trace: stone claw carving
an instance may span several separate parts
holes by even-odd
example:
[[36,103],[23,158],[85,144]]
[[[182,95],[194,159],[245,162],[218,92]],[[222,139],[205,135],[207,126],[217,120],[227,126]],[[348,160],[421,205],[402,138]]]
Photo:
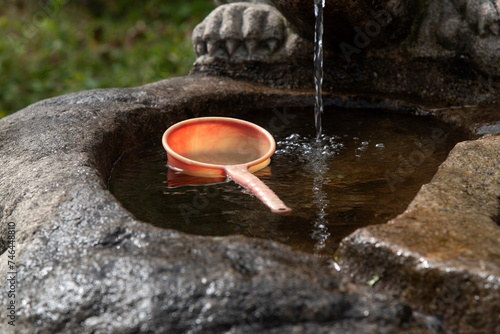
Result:
[[217,59],[229,60],[233,62],[254,61],[262,61],[271,62],[275,59],[281,59],[289,53],[293,43],[288,43],[294,38],[300,38],[292,32],[286,20],[276,8],[265,4],[247,3],[232,3],[220,6],[205,18],[193,31],[193,42],[198,59],[197,63],[205,64]]
[[484,72],[494,76],[500,76],[500,0],[462,0],[462,2],[466,2],[465,7],[465,15],[466,20],[469,24],[469,29],[475,32],[470,40],[466,43],[466,47],[471,58],[475,65]]
[[500,32],[500,0],[477,0],[471,1],[461,0],[461,6],[465,7],[465,16],[467,20],[480,36],[484,36],[492,34],[498,36]]
[[[429,5],[427,14],[420,28],[420,36],[416,54],[420,56],[451,55],[464,55],[470,59],[472,64],[485,73],[495,76],[500,76],[500,0],[442,0],[441,2],[435,1]],[[433,46],[431,31],[435,31],[437,46]],[[425,47],[419,49],[420,45]]]

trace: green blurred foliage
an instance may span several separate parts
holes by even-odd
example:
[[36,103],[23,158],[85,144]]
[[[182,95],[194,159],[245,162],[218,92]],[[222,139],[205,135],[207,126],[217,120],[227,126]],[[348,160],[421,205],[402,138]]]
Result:
[[164,0],[122,1],[100,0],[7,0],[0,3],[0,104],[0,118],[42,99],[82,90],[97,88],[137,86],[176,76],[186,75],[190,70],[195,59],[191,38],[192,29],[215,7],[211,0],[186,0],[180,1]]

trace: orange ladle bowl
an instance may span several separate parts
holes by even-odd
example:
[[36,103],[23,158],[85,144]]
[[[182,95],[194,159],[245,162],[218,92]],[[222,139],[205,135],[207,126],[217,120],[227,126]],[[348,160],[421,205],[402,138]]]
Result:
[[175,124],[166,130],[162,138],[162,143],[167,153],[169,167],[184,174],[195,176],[219,178],[224,175],[249,190],[254,194],[275,213],[282,214],[289,214],[292,210],[285,205],[273,191],[258,178],[252,174],[268,165],[276,147],[274,139],[268,131],[252,123],[238,119],[223,117],[204,117],[186,120]]

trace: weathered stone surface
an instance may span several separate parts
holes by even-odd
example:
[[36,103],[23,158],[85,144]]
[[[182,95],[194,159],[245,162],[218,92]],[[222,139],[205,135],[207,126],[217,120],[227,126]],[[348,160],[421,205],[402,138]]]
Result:
[[194,29],[192,40],[198,57],[197,64],[203,64],[211,62],[215,59],[229,60],[234,63],[249,61],[273,62],[277,59],[296,58],[299,37],[291,31],[288,23],[281,14],[272,6],[264,4],[235,3],[218,7]]
[[193,72],[211,75],[223,76],[266,84],[277,87],[306,87],[310,84],[311,78],[310,71],[304,71],[306,64],[310,64],[313,51],[312,43],[303,39],[294,32],[286,19],[271,5],[259,3],[236,2],[218,7],[195,28],[192,38],[197,57]]
[[[324,90],[356,94],[377,93],[402,98],[415,98],[431,100],[437,102],[445,100],[447,104],[499,103],[500,53],[500,11],[498,2],[490,0],[376,1],[361,0],[337,1],[326,1],[325,12],[325,69]],[[280,87],[312,87],[311,75],[314,23],[313,0],[272,0],[274,4],[293,26],[278,20],[262,20],[262,17],[278,17],[276,10],[270,6],[250,3],[225,4],[216,9],[194,32],[194,42],[199,56],[192,73],[229,76]],[[279,80],[288,73],[293,73],[293,80]],[[268,36],[289,36],[277,38]],[[254,49],[259,52],[248,52]]]
[[162,132],[174,122],[190,117],[219,114],[236,115],[249,108],[274,104],[301,104],[312,97],[306,92],[288,93],[229,80],[190,77],[170,80],[132,89],[111,89],[82,92],[39,102],[0,121],[0,271],[3,277],[8,271],[8,226],[15,224],[15,263],[18,275],[15,298],[17,315],[15,327],[10,326],[3,315],[11,298],[2,293],[0,304],[1,312],[0,333],[154,333],[252,333],[391,332],[426,333],[428,324],[438,323],[436,319],[422,315],[389,296],[375,293],[368,286],[348,283],[340,273],[324,265],[319,259],[273,242],[241,237],[199,237],[163,229],[138,221],[120,205],[105,187],[113,163],[124,151],[149,138],[160,140]]
[[421,14],[420,20],[414,26],[414,34],[408,40],[409,50],[412,55],[418,57],[432,57],[447,58],[460,57],[467,58],[471,64],[480,70],[487,76],[500,77],[500,5],[498,1],[486,0],[463,0],[459,1],[443,0],[438,0],[430,3]]
[[[369,0],[325,0],[324,15],[325,45],[330,48],[337,48],[340,42],[352,42],[357,33],[356,29],[363,31],[368,24],[376,36],[368,36],[370,40],[368,47],[380,46],[400,41],[405,38],[410,31],[412,23],[417,13],[418,1],[409,1],[397,0],[393,1]],[[294,0],[271,0],[275,5],[294,26],[299,33],[309,40],[313,40],[315,23],[314,8],[314,1]],[[370,22],[378,23],[380,28],[376,29]]]
[[498,168],[500,160],[500,135],[489,135],[479,140],[459,143],[442,165],[430,184],[424,185],[405,213],[385,225],[373,226],[359,230],[345,240],[341,248],[344,269],[357,282],[378,275],[380,280],[376,285],[380,291],[396,293],[408,302],[434,314],[443,316],[447,329],[461,333],[499,333],[500,326],[500,172]]
[[[251,107],[311,104],[310,91],[282,91],[224,79],[192,77],[171,80],[136,88],[82,92],[42,101],[0,121],[0,273],[8,273],[9,226],[15,225],[15,262],[18,274],[16,289],[16,327],[10,326],[3,315],[11,299],[2,294],[0,333],[161,333],[165,332],[222,333],[274,333],[387,332],[418,333],[446,331],[461,333],[500,333],[500,225],[499,135],[494,135],[458,145],[430,184],[424,186],[407,211],[387,224],[360,229],[344,241],[340,254],[342,272],[324,266],[319,259],[272,242],[238,237],[198,237],[156,228],[136,220],[105,188],[113,163],[124,152],[140,142],[159,137],[170,124],[189,117],[220,114],[236,116]],[[413,14],[416,1],[375,2],[375,8],[391,11],[394,21],[364,47],[354,45],[357,28],[364,29],[371,21],[371,1],[340,1],[337,7],[327,4],[327,15],[337,15],[335,36],[345,38],[361,51],[349,56],[337,50],[327,54],[325,91],[374,97],[368,105],[402,106],[388,99],[426,98],[433,106],[470,102],[500,102],[496,88],[498,75],[498,2],[434,0]],[[216,57],[218,62],[200,61],[195,65],[194,73],[226,75],[281,86],[307,87],[311,44],[285,28],[279,50],[270,43],[263,45],[277,57],[259,57],[235,63],[228,57]],[[479,133],[498,133],[498,107],[418,109]],[[297,32],[310,39],[311,12],[299,12],[302,5],[311,6],[312,1],[274,1],[295,22]],[[237,26],[212,19],[211,28],[197,34],[196,43],[207,43],[207,54],[212,31],[218,44],[222,33],[238,33]],[[267,40],[278,21],[274,19],[255,36],[249,30],[241,41],[247,47]],[[341,105],[364,104],[359,100],[338,96],[329,102]],[[230,43],[215,49],[213,55],[236,47]],[[241,17],[246,16],[242,5],[232,5]],[[256,10],[247,18],[251,22],[264,12]],[[365,286],[371,280],[373,288]]]

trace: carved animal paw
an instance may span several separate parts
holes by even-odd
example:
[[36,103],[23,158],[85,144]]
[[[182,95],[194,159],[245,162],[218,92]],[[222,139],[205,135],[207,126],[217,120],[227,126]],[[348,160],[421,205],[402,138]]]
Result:
[[494,76],[500,76],[500,0],[461,0],[460,3],[465,11],[464,16],[470,28],[474,33],[470,35],[470,39],[465,44],[471,59],[476,66],[484,72]]
[[480,36],[490,35],[492,34],[496,36],[500,35],[500,0],[460,0],[460,6],[465,9],[465,16],[470,25],[475,29]]
[[[441,9],[440,21],[436,26],[436,40],[440,46],[444,48],[444,53],[466,56],[476,68],[489,75],[500,77],[500,0],[460,0],[457,2],[454,0],[443,0],[444,5]],[[420,31],[432,31],[432,21],[430,19],[431,25],[427,24],[427,28]],[[429,9],[437,9],[430,5]]]
[[197,62],[204,64],[209,63],[216,59],[222,59],[234,62],[253,61],[270,61],[287,55],[287,44],[294,34],[291,30],[286,20],[276,8],[263,4],[241,3],[232,3],[218,7],[197,26],[193,32],[193,43],[198,57]]

